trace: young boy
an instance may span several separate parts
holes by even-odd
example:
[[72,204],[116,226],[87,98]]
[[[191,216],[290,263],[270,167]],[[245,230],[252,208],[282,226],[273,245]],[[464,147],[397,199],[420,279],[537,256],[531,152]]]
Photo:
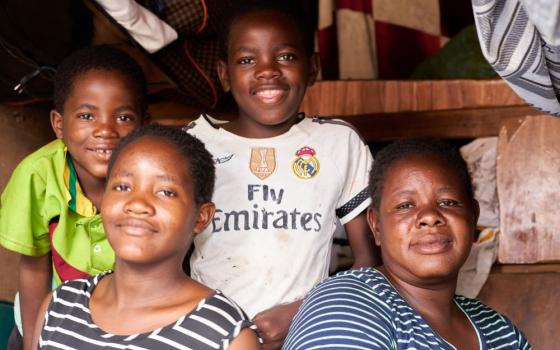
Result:
[[132,58],[119,50],[108,46],[92,46],[79,51],[62,62],[57,71],[55,79],[54,100],[55,109],[51,113],[51,123],[58,140],[51,142],[24,159],[15,170],[2,195],[2,205],[0,211],[0,244],[6,248],[22,254],[19,269],[19,304],[21,308],[22,328],[25,348],[29,347],[38,308],[52,286],[67,280],[88,276],[113,268],[114,254],[107,242],[102,225],[89,225],[89,219],[97,213],[105,186],[108,162],[113,149],[118,145],[119,140],[141,124],[145,111],[146,82],[142,71]]
[[327,276],[332,238],[337,219],[344,224],[355,258],[355,267],[375,265],[372,237],[367,227],[364,211],[368,206],[367,181],[372,158],[367,146],[350,126],[342,121],[305,117],[297,111],[307,88],[314,82],[318,67],[317,58],[313,53],[313,41],[303,18],[289,8],[266,4],[242,9],[234,14],[230,22],[224,26],[224,55],[217,67],[224,90],[231,91],[239,107],[239,119],[229,123],[220,123],[204,114],[184,129],[200,138],[214,156],[217,174],[216,190],[213,200],[216,204],[216,214],[210,226],[194,239],[194,250],[191,260],[192,277],[207,285],[222,290],[242,306],[257,325],[268,349],[279,348],[300,302],[313,286]]

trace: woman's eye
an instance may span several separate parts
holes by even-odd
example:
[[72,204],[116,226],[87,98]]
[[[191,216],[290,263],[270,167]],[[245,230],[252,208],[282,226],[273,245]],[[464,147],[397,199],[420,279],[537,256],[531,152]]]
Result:
[[131,188],[129,186],[122,184],[117,185],[113,186],[113,190],[120,192],[127,192],[131,191]]
[[255,62],[254,58],[250,57],[243,57],[238,60],[239,65],[240,64],[246,65],[244,64],[251,64]]
[[296,59],[296,55],[290,53],[286,53],[278,56],[278,60],[281,61],[292,61]]
[[177,194],[175,192],[168,190],[161,190],[157,192],[162,196],[167,197],[176,197]]
[[459,206],[459,202],[455,200],[447,199],[443,199],[445,200],[441,200],[437,203],[441,206],[448,207],[454,207]]
[[401,203],[396,206],[396,209],[409,209],[413,208],[413,204],[409,202],[404,202],[406,203]]
[[93,119],[93,115],[88,113],[82,113],[84,114],[79,114],[78,117],[79,119],[86,120],[91,120]]

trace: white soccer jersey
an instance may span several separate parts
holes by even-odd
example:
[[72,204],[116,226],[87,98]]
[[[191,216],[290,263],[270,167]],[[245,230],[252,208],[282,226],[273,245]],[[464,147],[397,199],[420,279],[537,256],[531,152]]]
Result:
[[277,137],[258,139],[240,137],[217,126],[216,121],[207,116],[202,116],[186,127],[186,131],[202,140],[213,156],[216,167],[216,185],[213,200],[216,205],[216,214],[208,228],[194,238],[194,250],[191,260],[191,273],[193,278],[213,288],[221,290],[241,305],[250,317],[277,304],[287,303],[303,298],[313,286],[327,276],[333,235],[338,218],[344,225],[366,209],[370,202],[367,191],[368,173],[372,163],[372,156],[367,146],[350,125],[342,121],[319,118],[304,118],[285,133]]

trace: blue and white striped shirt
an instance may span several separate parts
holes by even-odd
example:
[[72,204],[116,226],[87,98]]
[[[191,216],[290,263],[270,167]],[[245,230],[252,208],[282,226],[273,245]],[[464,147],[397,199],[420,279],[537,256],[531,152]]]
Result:
[[[362,269],[343,272],[320,283],[307,297],[294,319],[284,345],[283,350],[340,349],[442,349],[451,350],[456,349],[436,333],[427,323],[400,295],[397,291],[380,272],[374,269]],[[457,305],[469,319],[477,333],[481,350],[495,350],[532,349],[523,335],[507,318],[475,299],[470,299],[457,295],[454,299]]]

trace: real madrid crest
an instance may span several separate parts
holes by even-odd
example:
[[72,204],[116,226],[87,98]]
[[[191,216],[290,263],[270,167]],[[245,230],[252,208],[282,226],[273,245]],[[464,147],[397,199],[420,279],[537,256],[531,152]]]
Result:
[[251,172],[257,177],[262,180],[270,176],[274,172],[276,165],[275,148],[258,147],[251,149],[250,168]]
[[320,167],[319,161],[315,156],[316,152],[312,147],[304,146],[298,150],[295,154],[296,158],[292,164],[292,169],[294,173],[298,178],[305,179],[311,179],[317,175],[319,171]]

